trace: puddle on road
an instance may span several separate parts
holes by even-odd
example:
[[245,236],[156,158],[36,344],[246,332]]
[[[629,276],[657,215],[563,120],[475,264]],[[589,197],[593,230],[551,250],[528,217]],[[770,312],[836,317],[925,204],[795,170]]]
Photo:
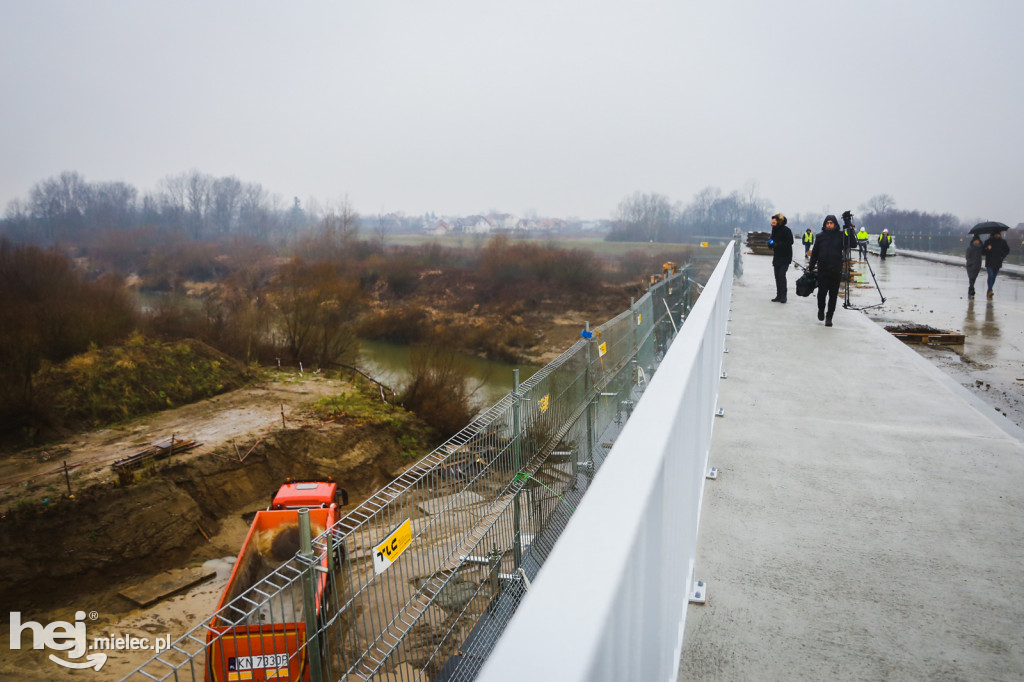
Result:
[[[928,346],[914,344],[913,348],[956,379],[1019,426],[1024,427],[1024,280],[1002,275],[996,281],[994,299],[985,299],[984,272],[975,284],[980,296],[972,300],[967,297],[967,278],[965,268],[906,257],[897,257],[882,262],[872,257],[871,265],[886,301],[883,306],[866,311],[868,316],[883,327],[897,325],[923,325],[944,330],[962,332],[966,338],[963,346]],[[878,301],[878,293],[873,287],[852,289],[852,303],[859,305],[870,305]],[[873,284],[867,269],[862,266],[869,284]]]

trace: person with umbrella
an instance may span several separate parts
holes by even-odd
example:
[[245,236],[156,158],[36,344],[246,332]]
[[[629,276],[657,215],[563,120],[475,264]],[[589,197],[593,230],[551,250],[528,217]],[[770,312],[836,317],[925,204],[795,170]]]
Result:
[[992,299],[994,295],[993,289],[996,278],[1004,260],[1010,251],[1008,244],[1002,237],[1002,232],[1009,229],[1005,224],[992,221],[977,224],[971,231],[971,234],[990,234],[990,237],[982,244],[982,251],[985,257],[985,265],[988,277],[987,282],[987,298]]
[[1010,250],[1007,242],[1002,237],[1001,232],[993,232],[991,236],[983,243],[983,251],[985,255],[985,265],[988,277],[987,286],[987,298],[991,299],[994,295],[993,288],[996,278],[1003,262]]
[[965,256],[967,273],[969,278],[969,285],[968,298],[973,299],[975,295],[975,282],[980,272],[983,256],[983,248],[981,236],[977,234],[972,234],[970,241],[966,249]]

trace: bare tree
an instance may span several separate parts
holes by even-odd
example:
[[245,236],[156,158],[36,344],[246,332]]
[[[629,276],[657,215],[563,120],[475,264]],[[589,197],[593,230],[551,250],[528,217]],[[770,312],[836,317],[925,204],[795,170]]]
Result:
[[238,210],[243,192],[243,185],[235,176],[229,176],[213,180],[209,185],[209,204],[211,221],[217,233],[223,235],[230,234],[235,226],[238,215]]
[[896,203],[892,196],[887,194],[880,194],[873,197],[859,207],[861,211],[878,215],[886,213],[896,208]]
[[656,193],[646,194],[635,192],[632,196],[625,198],[619,203],[614,216],[628,234],[632,234],[647,241],[659,241],[662,235],[666,231],[673,219],[673,208],[667,197]]
[[716,187],[708,186],[699,191],[695,196],[689,207],[693,221],[698,227],[707,228],[712,224],[712,212],[715,205],[720,199],[721,195],[721,190]]
[[36,184],[30,191],[29,201],[32,215],[41,221],[48,231],[48,237],[52,239],[59,230],[76,230],[81,228],[88,201],[89,188],[83,177],[76,172],[64,171],[60,176],[48,179]]
[[377,213],[376,220],[374,227],[373,241],[374,245],[378,250],[382,250],[385,244],[385,241],[388,230],[387,216],[382,213]]
[[212,178],[195,170],[188,172],[185,181],[185,192],[187,203],[187,220],[188,228],[193,238],[199,239],[205,231],[205,224],[210,204],[210,193]]
[[136,203],[137,191],[135,187],[123,182],[107,182],[90,184],[85,210],[87,225],[93,229],[115,229],[122,230],[130,228],[135,222],[137,207]]
[[361,306],[359,283],[341,278],[329,263],[323,262],[307,265],[298,257],[283,268],[276,284],[274,299],[280,318],[286,351],[294,362],[306,361],[322,366],[337,362],[346,362],[358,349],[358,340],[354,331],[355,317]]

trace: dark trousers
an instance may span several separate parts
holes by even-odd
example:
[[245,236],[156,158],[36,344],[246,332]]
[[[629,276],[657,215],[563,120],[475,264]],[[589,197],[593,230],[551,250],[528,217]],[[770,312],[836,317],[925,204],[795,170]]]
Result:
[[986,267],[987,273],[987,290],[992,291],[1000,268]]
[[[825,310],[826,318],[831,318],[836,308],[838,293],[842,277],[841,271],[826,271],[818,270],[818,307],[819,311]],[[827,298],[827,310],[826,307],[826,296]]]
[[878,248],[880,248],[880,259],[883,260],[886,258],[887,251],[888,247],[887,245],[882,245]]
[[859,242],[858,246],[861,259],[866,260],[868,252],[867,243],[865,242]]
[[784,264],[773,264],[777,292],[775,297],[783,302],[787,299],[787,280],[786,275],[789,265],[788,263]]

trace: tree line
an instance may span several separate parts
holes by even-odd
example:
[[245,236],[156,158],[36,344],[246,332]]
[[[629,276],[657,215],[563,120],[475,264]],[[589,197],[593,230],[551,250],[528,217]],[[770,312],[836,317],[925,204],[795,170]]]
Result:
[[[258,183],[244,182],[233,176],[217,177],[194,170],[163,178],[155,191],[142,193],[126,182],[89,182],[80,174],[71,170],[35,183],[25,198],[10,201],[0,227],[0,234],[18,242],[49,244],[65,241],[78,242],[141,230],[151,233],[178,233],[197,241],[243,237],[274,244],[293,242],[321,223],[338,223],[341,230],[362,224],[380,240],[387,231],[415,232],[423,221],[396,214],[363,219],[344,200],[334,207],[308,199],[305,205],[296,197],[287,202]],[[773,202],[759,195],[757,183],[726,193],[711,185],[696,192],[687,204],[661,194],[637,192],[623,198],[613,212],[608,240],[681,243],[704,237],[730,237],[737,228],[742,232],[765,230],[775,209]],[[857,219],[878,231],[885,230],[926,234],[954,234],[969,226],[953,215],[899,209],[889,194],[880,194],[859,205]],[[820,229],[821,214],[788,212],[789,224],[792,229]]]
[[[621,241],[690,242],[699,237],[731,237],[737,227],[742,232],[770,230],[770,215],[775,212],[772,202],[758,196],[756,184],[751,183],[745,190],[724,194],[719,188],[707,187],[697,192],[690,203],[674,202],[664,195],[637,192],[624,198],[615,210],[613,227],[607,239]],[[856,206],[854,223],[867,225],[876,234],[887,228],[894,234],[963,235],[973,226],[948,213],[938,214],[917,210],[900,210],[889,194],[879,194]],[[795,232],[810,229],[815,232],[821,229],[822,214],[793,213],[787,215],[789,227]]]
[[58,241],[76,241],[104,231],[124,232],[142,227],[183,233],[196,240],[246,236],[263,241],[286,240],[294,237],[304,228],[319,221],[334,210],[311,201],[304,207],[297,197],[288,204],[258,183],[244,182],[233,176],[217,177],[194,170],[161,179],[156,191],[142,193],[126,182],[88,182],[80,173],[68,171],[36,183],[26,197],[9,201],[0,232],[17,241],[49,244]]
[[756,183],[752,183],[742,192],[737,190],[725,195],[719,188],[707,187],[696,193],[690,203],[673,202],[662,194],[636,192],[620,201],[613,215],[613,227],[607,238],[611,241],[691,242],[697,237],[730,237],[736,227],[743,231],[762,230],[773,209],[772,203],[758,195]]

